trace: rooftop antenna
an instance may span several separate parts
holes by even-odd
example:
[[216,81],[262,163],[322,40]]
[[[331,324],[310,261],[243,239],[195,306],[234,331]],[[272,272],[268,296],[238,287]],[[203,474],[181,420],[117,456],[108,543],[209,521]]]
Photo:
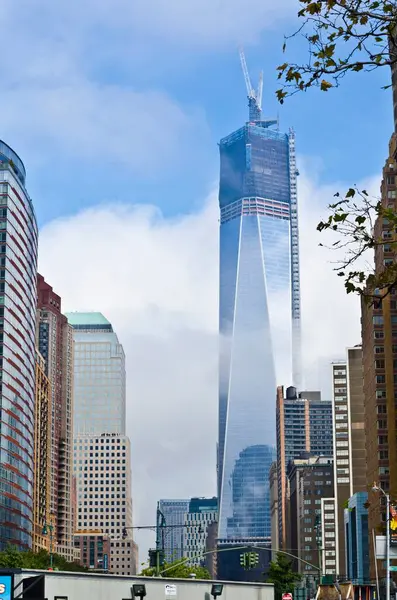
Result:
[[242,47],[240,47],[240,59],[243,72],[245,80],[247,90],[249,110],[249,121],[258,121],[261,119],[263,84],[263,71],[261,71],[259,78],[258,88],[256,91],[252,86],[249,74],[244,51]]

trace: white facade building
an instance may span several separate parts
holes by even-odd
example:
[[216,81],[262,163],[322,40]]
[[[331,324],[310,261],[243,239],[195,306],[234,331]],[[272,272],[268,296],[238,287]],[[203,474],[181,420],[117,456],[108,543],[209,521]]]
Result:
[[206,541],[208,533],[208,528],[211,523],[217,522],[218,516],[217,510],[213,511],[192,513],[187,513],[185,516],[185,527],[183,531],[183,546],[184,556],[189,559],[189,565],[194,566],[199,566],[205,563],[205,559],[204,555],[206,548]]
[[123,528],[132,526],[131,472],[130,461],[130,442],[126,436],[104,434],[100,436],[82,436],[74,438],[74,470],[76,478],[77,504],[77,531],[92,530],[99,530],[113,537],[122,537]]
[[126,385],[124,351],[109,321],[100,313],[70,313],[66,316],[73,328],[74,346],[74,471],[76,479],[77,510],[76,521],[76,533],[87,531],[99,531],[111,537],[109,572],[131,576],[137,572],[137,547],[132,537],[131,451],[129,438],[125,434]]

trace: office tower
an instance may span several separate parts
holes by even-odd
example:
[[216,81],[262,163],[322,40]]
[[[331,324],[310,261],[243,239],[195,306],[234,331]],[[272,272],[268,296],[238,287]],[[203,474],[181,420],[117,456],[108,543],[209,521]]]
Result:
[[[125,435],[126,389],[125,358],[123,348],[109,321],[100,313],[74,313],[66,314],[73,329],[74,352],[74,473],[76,480],[77,505],[76,534],[86,531],[99,531],[110,536],[109,572],[120,574],[135,574],[137,566],[137,546],[133,540],[132,531],[131,453],[129,438]],[[123,535],[125,527],[127,536]]]
[[32,548],[35,553],[42,549],[49,550],[49,537],[43,534],[43,527],[50,515],[51,497],[51,456],[52,412],[50,383],[45,371],[45,360],[37,351],[36,356],[35,412],[34,429],[34,466],[33,509],[33,539]]
[[294,134],[280,133],[277,120],[264,120],[261,116],[260,95],[251,90],[249,97],[249,121],[242,127],[220,141],[220,298],[219,429],[218,457],[219,543],[229,544],[242,539],[270,544],[271,533],[269,485],[269,471],[274,458],[275,433],[274,394],[276,387],[276,371],[287,363],[287,372],[291,373],[290,361],[296,382],[300,379],[300,304],[295,142]]
[[86,531],[83,535],[74,535],[74,546],[78,551],[80,557],[79,564],[89,569],[109,571],[110,544],[110,537],[99,532],[92,532]]
[[345,535],[346,561],[346,574],[349,581],[356,585],[367,583],[370,579],[369,574],[369,544],[373,541],[369,539],[368,520],[368,494],[365,490],[354,494],[348,501],[347,507],[344,511]]
[[81,436],[74,438],[74,469],[76,477],[78,508],[76,524],[77,532],[100,530],[114,538],[122,538],[123,528],[132,526],[131,474],[130,453],[130,443],[128,437],[115,434],[103,434],[99,436]]
[[74,349],[74,436],[85,435],[100,435],[104,433],[114,433],[125,435],[126,390],[125,385],[125,354],[117,336],[108,320],[101,314],[96,312],[88,313],[73,312],[66,315],[73,329]]
[[72,480],[73,382],[73,343],[72,330],[67,321],[66,316],[62,314],[62,302],[60,297],[46,281],[42,275],[37,274],[37,308],[36,343],[40,353],[44,360],[45,373],[50,382],[51,400],[51,476],[49,481],[51,498],[49,511],[43,521],[53,526],[53,532],[57,545],[57,552],[69,561],[73,560],[73,515]]
[[218,521],[218,506],[217,497],[211,498],[192,498],[189,503],[189,507],[184,519],[183,540],[183,556],[189,559],[189,564],[193,566],[205,565],[205,558],[203,554],[205,551],[208,529],[211,524]]
[[365,439],[363,379],[362,352],[361,347],[347,348],[347,360],[332,364],[333,402],[334,469],[335,503],[337,508],[336,515],[336,552],[339,562],[338,574],[346,575],[346,556],[344,522],[344,510],[349,499],[355,492],[366,490],[366,462]]
[[166,526],[171,526],[170,529],[165,529],[166,533],[164,536],[164,542],[165,562],[171,562],[184,557],[183,540],[185,517],[189,510],[189,500],[179,499],[161,499],[159,502],[159,508],[165,519]]
[[[307,453],[300,458],[290,461],[287,471],[290,489],[290,511],[289,534],[294,554],[301,560],[293,560],[294,568],[303,575],[303,582],[306,588],[315,590],[314,581],[318,582],[319,568],[322,559],[321,554],[321,506],[322,498],[333,498],[333,457],[313,457]],[[335,536],[335,532],[330,531],[329,534]]]
[[332,416],[332,401],[321,401],[321,392],[314,392],[306,391],[298,393],[295,387],[288,387],[284,398],[284,387],[278,387],[276,407],[278,500],[278,534],[281,547],[287,549],[289,543],[287,537],[287,515],[289,495],[288,484],[288,479],[286,475],[289,462],[294,459],[300,457],[303,452],[309,452],[316,456],[326,456],[331,457],[333,453]]
[[271,538],[272,560],[276,560],[277,556],[277,551],[280,547],[279,538],[279,525],[278,521],[279,515],[278,486],[277,461],[272,463],[269,475],[270,497],[271,519]]
[[2,370],[0,386],[1,402],[1,421],[0,502],[0,550],[4,550],[9,543],[22,551],[32,547],[34,464],[35,372],[36,367],[35,338],[37,248],[38,231],[33,205],[25,186],[25,168],[20,158],[8,145],[0,141],[0,365]]
[[322,559],[322,575],[337,575],[336,540],[336,505],[334,496],[327,498],[321,498],[321,540],[320,544]]
[[[369,294],[375,294],[374,302],[362,300],[362,338],[366,448],[367,469],[366,474],[369,507],[368,514],[368,526],[370,531],[385,527],[386,517],[385,499],[382,494],[371,490],[373,483],[377,482],[392,499],[397,497],[397,433],[396,410],[397,388],[397,290],[393,287],[389,293],[385,294],[385,290],[367,290]],[[386,218],[382,216],[375,221],[374,233],[375,239],[382,243],[375,245],[375,272],[379,276],[385,267],[396,262],[396,251],[393,245],[396,239],[393,225]],[[381,201],[383,208],[396,210],[397,136],[393,133],[389,145],[389,156],[383,169],[383,177],[381,187]],[[375,564],[372,545],[369,543],[371,579],[375,579]],[[379,572],[382,576],[382,564],[379,562]]]

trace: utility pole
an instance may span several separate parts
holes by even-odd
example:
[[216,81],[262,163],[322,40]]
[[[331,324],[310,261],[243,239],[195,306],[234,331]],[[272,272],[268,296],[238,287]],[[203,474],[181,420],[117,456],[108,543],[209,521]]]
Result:
[[159,502],[157,506],[156,517],[156,564],[155,569],[156,577],[160,577],[160,566],[162,566],[164,561],[165,542],[164,533],[164,529],[166,526],[166,522],[165,517],[160,509]]

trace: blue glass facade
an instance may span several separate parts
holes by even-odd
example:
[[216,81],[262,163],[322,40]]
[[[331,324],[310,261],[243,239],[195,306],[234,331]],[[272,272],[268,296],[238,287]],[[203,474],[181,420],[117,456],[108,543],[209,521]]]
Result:
[[8,145],[0,141],[0,405],[0,550],[4,550],[9,543],[22,551],[32,547],[33,491],[35,380],[35,361],[36,351],[35,340],[37,297],[36,287],[38,230],[32,202],[25,187],[25,170],[20,158]]
[[348,507],[344,511],[345,538],[346,558],[346,573],[349,580],[356,585],[367,583],[370,579],[369,574],[369,542],[368,519],[368,492],[358,492],[351,497],[348,502]]
[[[220,508],[218,538],[228,540],[260,538],[271,540],[269,470],[275,457],[276,429],[274,404],[278,365],[290,362],[295,376],[299,371],[300,302],[296,186],[295,143],[293,133],[286,135],[273,128],[275,121],[258,121],[249,123],[220,142],[221,163],[219,201],[221,217],[220,236],[220,332],[218,485]],[[293,340],[298,351],[292,353]]]

